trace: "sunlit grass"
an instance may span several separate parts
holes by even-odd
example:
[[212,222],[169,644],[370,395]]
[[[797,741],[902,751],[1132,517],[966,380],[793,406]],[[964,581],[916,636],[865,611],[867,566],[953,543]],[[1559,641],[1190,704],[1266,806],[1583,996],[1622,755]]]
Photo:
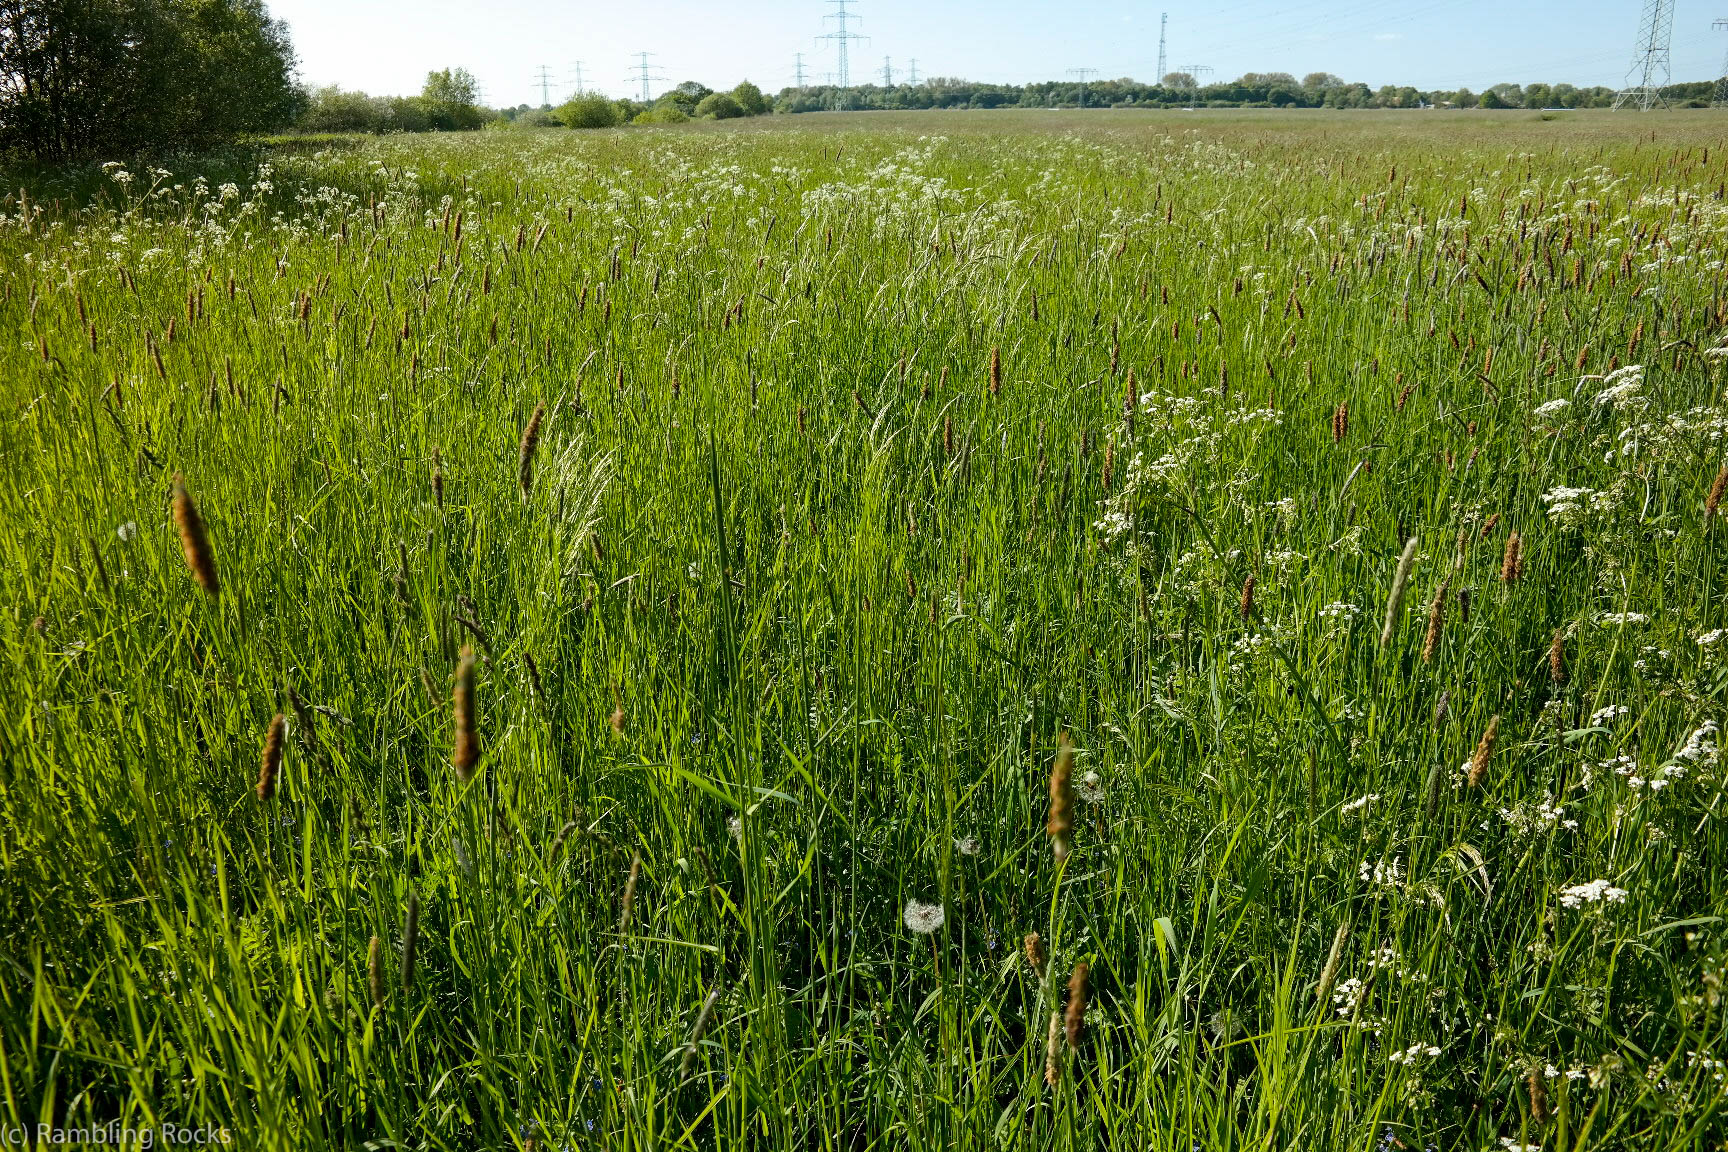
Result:
[[[666,130],[373,140],[277,151],[268,166],[46,174],[2,203],[0,587],[9,611],[0,702],[0,1124],[228,1126],[245,1147],[1266,1148],[1706,1147],[1723,1136],[1724,778],[1716,753],[1725,685],[1720,523],[1727,156],[1709,118],[916,115]],[[472,670],[472,734],[458,722],[459,664]]]

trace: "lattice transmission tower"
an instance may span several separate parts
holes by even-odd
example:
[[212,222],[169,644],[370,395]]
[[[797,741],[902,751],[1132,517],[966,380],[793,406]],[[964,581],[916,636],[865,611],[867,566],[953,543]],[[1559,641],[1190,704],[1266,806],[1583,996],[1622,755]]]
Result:
[[1086,85],[1087,81],[1098,74],[1098,69],[1087,67],[1067,68],[1067,73],[1078,78],[1078,102],[1081,109],[1086,108]]
[[1166,40],[1168,12],[1161,13],[1160,34],[1157,61],[1157,73],[1154,79],[1154,84],[1161,85],[1165,74],[1167,65]]
[[650,103],[652,99],[651,92],[651,81],[665,81],[667,77],[650,72],[649,58],[656,53],[644,52],[637,52],[638,63],[631,68],[635,75],[630,78],[640,84],[640,98],[643,103]]
[[[1728,107],[1728,55],[1725,55],[1720,75],[1713,89],[1712,102],[1712,107]],[[1728,30],[1728,19],[1718,19],[1713,22],[1712,27],[1717,30]]]
[[1634,49],[1633,60],[1626,77],[1626,84],[1616,95],[1612,106],[1615,110],[1630,105],[1646,111],[1663,103],[1660,90],[1667,85],[1671,75],[1670,52],[1675,0],[1646,0]]
[[836,7],[835,12],[829,14],[823,19],[836,21],[836,31],[819,36],[818,40],[832,41],[836,50],[836,76],[838,85],[843,88],[850,86],[849,67],[849,45],[851,41],[867,41],[868,37],[849,31],[848,21],[860,19],[846,7],[850,0],[827,0]]

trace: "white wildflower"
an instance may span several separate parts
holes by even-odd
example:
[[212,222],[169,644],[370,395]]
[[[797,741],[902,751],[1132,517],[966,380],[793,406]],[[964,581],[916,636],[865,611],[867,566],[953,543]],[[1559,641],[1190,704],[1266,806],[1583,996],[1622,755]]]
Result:
[[1608,880],[1599,879],[1565,888],[1560,892],[1562,906],[1569,908],[1578,908],[1585,904],[1601,903],[1606,904],[1623,902],[1628,893],[1625,889],[1612,886]]
[[1626,705],[1613,704],[1604,707],[1592,713],[1589,723],[1589,727],[1601,727],[1610,725],[1619,717],[1629,714],[1630,710]]

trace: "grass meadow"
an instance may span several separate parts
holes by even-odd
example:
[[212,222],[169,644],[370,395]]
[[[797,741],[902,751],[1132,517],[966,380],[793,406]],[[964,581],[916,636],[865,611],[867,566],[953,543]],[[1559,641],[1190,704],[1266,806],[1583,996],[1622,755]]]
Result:
[[1724,1146],[1728,850],[1719,730],[1726,708],[1728,130],[1715,114],[1091,114],[818,115],[731,126],[278,142],[254,154],[28,175],[0,209],[0,1127],[224,1129],[243,1148],[573,1149],[1672,1149]]

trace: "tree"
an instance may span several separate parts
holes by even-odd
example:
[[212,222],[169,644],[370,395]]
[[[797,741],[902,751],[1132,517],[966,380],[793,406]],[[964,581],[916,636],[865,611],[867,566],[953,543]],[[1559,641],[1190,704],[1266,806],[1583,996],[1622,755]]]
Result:
[[1478,106],[1485,109],[1502,109],[1508,106],[1506,102],[1495,89],[1491,88],[1482,93],[1478,101]]
[[744,109],[734,97],[726,93],[712,92],[700,100],[694,109],[697,116],[703,118],[722,119],[739,118],[747,115]]
[[1197,86],[1195,78],[1190,72],[1168,72],[1161,80],[1161,87],[1177,90],[1194,90]]
[[1303,88],[1312,91],[1323,91],[1344,86],[1344,82],[1339,76],[1326,72],[1311,72],[1303,77],[1301,84]]
[[748,80],[743,80],[729,94],[743,109],[746,115],[755,116],[766,114],[771,110],[769,103],[759,88]]
[[311,90],[306,94],[304,111],[297,124],[301,130],[309,132],[334,133],[383,132],[389,114],[387,101],[375,100],[362,91],[345,91],[335,85]]
[[697,81],[684,81],[663,95],[657,103],[669,102],[674,105],[687,117],[695,115],[697,105],[714,91]]
[[613,127],[620,121],[617,107],[612,100],[598,93],[585,93],[574,96],[559,107],[554,114],[558,122],[569,128],[588,129]]
[[269,18],[260,0],[0,0],[0,148],[46,158],[210,147],[245,133],[285,127],[300,111],[306,96],[293,84],[294,54],[284,25]]
[[421,94],[427,117],[434,129],[444,131],[477,129],[484,119],[478,103],[478,84],[474,77],[463,68],[429,71]]

